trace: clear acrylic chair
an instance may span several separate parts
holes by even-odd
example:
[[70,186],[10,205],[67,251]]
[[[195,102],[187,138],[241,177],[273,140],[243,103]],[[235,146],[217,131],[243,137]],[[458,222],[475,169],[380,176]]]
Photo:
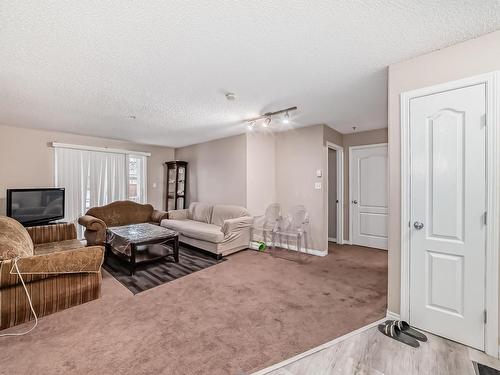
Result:
[[290,240],[291,238],[296,245],[297,256],[300,260],[302,253],[307,254],[309,229],[309,216],[307,211],[303,205],[298,205],[291,208],[290,212],[282,223],[278,227],[276,234],[279,238],[281,243],[283,243],[282,238],[286,237],[286,248],[290,250]]
[[[281,209],[281,205],[278,203],[271,203],[266,209],[264,216],[256,217],[252,228],[253,234],[252,238],[256,240],[256,234],[261,233],[263,242],[268,246],[273,247],[275,246],[276,234],[279,228],[279,225],[282,219]],[[268,240],[270,236],[270,242]]]

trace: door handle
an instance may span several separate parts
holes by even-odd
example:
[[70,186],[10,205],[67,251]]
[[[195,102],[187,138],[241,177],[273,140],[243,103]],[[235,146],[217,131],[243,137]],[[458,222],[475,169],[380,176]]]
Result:
[[424,224],[420,222],[416,221],[415,220],[414,225],[413,223],[415,229],[420,230],[424,228]]
[[358,201],[357,200],[353,200],[352,203],[354,204],[358,204]]

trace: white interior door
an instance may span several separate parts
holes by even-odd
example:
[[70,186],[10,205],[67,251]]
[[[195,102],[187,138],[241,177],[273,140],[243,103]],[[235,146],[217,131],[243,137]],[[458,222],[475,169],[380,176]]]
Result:
[[410,203],[410,323],[417,327],[479,349],[484,350],[485,273],[486,207],[486,134],[484,120],[486,112],[486,90],[485,83],[416,98],[410,100],[410,152],[411,162]]
[[388,214],[387,193],[388,189],[387,184],[388,178],[387,169],[388,165],[387,154],[387,144],[380,145],[371,145],[351,148],[350,157],[350,169],[351,227],[351,243],[353,244],[383,249],[387,249],[388,244],[387,233],[387,218]]

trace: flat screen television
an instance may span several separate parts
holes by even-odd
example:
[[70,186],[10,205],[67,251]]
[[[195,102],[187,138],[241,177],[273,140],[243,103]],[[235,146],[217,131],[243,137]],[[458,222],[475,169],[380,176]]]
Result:
[[55,220],[59,220],[64,218],[65,202],[65,188],[38,188],[36,189],[7,189],[7,205],[6,210],[8,216],[15,219],[25,226],[42,225]]

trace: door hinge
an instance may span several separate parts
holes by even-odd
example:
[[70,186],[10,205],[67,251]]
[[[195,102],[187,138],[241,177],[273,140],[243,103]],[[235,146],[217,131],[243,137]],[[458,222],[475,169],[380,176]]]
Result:
[[487,212],[484,212],[484,225],[487,225]]
[[482,126],[485,127],[487,126],[487,121],[486,114],[485,114],[481,116],[482,118],[481,117]]
[[487,312],[488,311],[484,310],[484,322],[486,325],[487,321]]

